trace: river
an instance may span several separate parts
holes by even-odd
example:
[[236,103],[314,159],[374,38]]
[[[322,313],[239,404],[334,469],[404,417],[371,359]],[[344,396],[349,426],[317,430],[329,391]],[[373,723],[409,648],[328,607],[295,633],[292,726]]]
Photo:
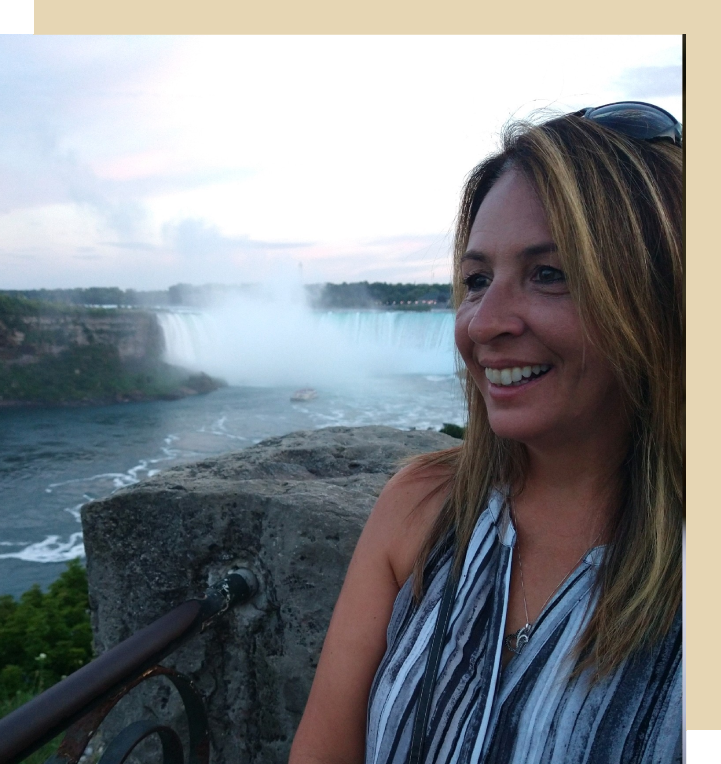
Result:
[[[349,312],[284,317],[274,326],[226,310],[210,314],[194,312],[160,314],[169,360],[225,378],[231,384],[212,393],[178,400],[83,408],[45,408],[0,410],[0,593],[18,595],[37,582],[45,588],[64,569],[66,560],[84,555],[79,510],[84,503],[133,484],[170,466],[244,448],[267,438],[294,431],[335,425],[354,426],[381,424],[407,429],[439,428],[444,422],[463,423],[463,397],[454,369],[451,313],[377,313]],[[318,391],[314,401],[290,402],[294,389],[311,385]]]

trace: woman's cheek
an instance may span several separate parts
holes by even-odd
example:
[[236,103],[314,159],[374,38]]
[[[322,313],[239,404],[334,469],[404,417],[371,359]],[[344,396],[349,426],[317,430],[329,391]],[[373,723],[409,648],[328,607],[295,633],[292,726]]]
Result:
[[459,306],[456,316],[455,327],[454,332],[456,345],[464,361],[468,363],[472,356],[473,343],[469,335],[469,323],[473,314],[472,307],[465,302]]

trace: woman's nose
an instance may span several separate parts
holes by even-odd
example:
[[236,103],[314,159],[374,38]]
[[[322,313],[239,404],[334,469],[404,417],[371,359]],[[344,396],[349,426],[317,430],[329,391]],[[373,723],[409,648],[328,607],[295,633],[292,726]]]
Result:
[[477,344],[489,344],[500,338],[520,336],[524,332],[526,324],[523,315],[523,299],[513,287],[493,282],[474,307],[468,326],[468,333],[471,340]]

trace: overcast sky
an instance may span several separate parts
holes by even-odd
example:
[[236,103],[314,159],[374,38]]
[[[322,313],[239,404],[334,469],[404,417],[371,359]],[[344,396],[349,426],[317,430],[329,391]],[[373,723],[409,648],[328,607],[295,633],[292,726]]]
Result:
[[179,282],[228,284],[302,276],[303,281],[449,281],[449,240],[461,185],[467,172],[493,148],[503,123],[547,106],[561,112],[622,99],[650,100],[681,118],[681,36],[437,37],[57,37],[3,36],[0,40],[0,289],[89,286],[160,289]]

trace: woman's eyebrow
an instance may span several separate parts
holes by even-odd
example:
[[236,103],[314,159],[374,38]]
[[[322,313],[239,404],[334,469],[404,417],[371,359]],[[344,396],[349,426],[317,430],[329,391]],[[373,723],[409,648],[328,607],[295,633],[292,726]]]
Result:
[[467,250],[461,258],[461,262],[468,260],[473,260],[482,262],[486,262],[489,258],[486,254],[479,250]]
[[[523,258],[532,258],[551,253],[554,253],[558,251],[557,245],[553,242],[545,242],[523,248],[517,255]],[[468,260],[472,260],[482,262],[489,262],[490,256],[481,250],[471,249],[466,251],[461,258],[461,262]]]

